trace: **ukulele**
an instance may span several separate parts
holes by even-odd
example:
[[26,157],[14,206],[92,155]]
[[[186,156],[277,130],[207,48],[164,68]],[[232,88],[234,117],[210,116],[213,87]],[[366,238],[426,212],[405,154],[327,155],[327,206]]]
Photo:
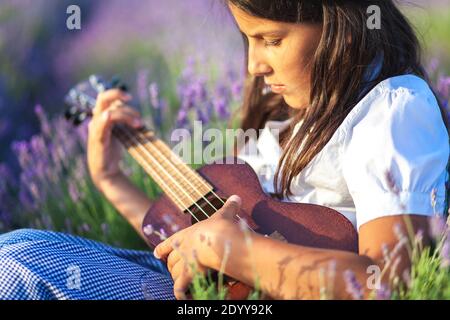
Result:
[[[142,226],[147,244],[153,248],[163,241],[157,232],[148,232],[148,226],[165,234],[169,237],[177,231],[210,217],[223,206],[228,196],[236,194],[242,198],[242,205],[236,219],[245,224],[250,231],[298,245],[356,252],[358,251],[358,239],[356,231],[350,221],[340,213],[328,207],[313,204],[285,202],[274,199],[263,191],[257,176],[249,164],[235,157],[227,157],[216,163],[203,166],[198,170],[194,170],[172,151],[169,146],[155,136],[155,132],[150,128],[145,127],[136,129],[117,123],[112,130],[113,135],[121,142],[128,152],[159,186],[164,193],[151,207],[145,215]],[[64,115],[76,126],[92,115],[98,93],[111,88],[128,89],[116,79],[109,83],[105,82],[99,76],[91,75],[88,80],[79,84],[69,91],[65,100],[69,107]],[[245,299],[253,288],[225,276],[228,299]]]

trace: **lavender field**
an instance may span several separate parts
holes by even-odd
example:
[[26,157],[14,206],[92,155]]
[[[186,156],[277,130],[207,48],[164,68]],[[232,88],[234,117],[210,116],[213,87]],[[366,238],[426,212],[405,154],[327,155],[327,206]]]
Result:
[[[110,77],[117,74],[130,86],[136,106],[146,119],[152,118],[159,135],[167,142],[172,129],[179,127],[189,128],[194,120],[200,119],[208,126],[226,128],[232,114],[237,111],[242,101],[244,66],[243,47],[240,36],[219,1],[205,0],[179,0],[128,0],[126,5],[121,0],[101,1],[75,0],[82,9],[82,30],[68,30],[66,26],[66,8],[75,1],[61,0],[1,0],[0,5],[0,233],[20,228],[34,228],[67,232],[125,248],[146,249],[146,245],[116,210],[93,185],[88,173],[86,157],[87,122],[75,129],[64,117],[64,96],[73,85],[94,73]],[[408,277],[408,290],[388,288],[378,294],[378,299],[450,299],[450,253],[449,226],[442,219],[433,219],[431,226],[437,244],[435,249],[413,247],[415,265]],[[405,5],[404,9],[417,28],[425,47],[424,61],[439,97],[449,113],[450,87],[450,5],[447,1],[417,2],[423,8]],[[161,194],[160,189],[129,156],[122,164],[125,172],[150,198],[155,199]],[[349,278],[349,291],[353,285]],[[418,234],[412,243],[417,244]]]

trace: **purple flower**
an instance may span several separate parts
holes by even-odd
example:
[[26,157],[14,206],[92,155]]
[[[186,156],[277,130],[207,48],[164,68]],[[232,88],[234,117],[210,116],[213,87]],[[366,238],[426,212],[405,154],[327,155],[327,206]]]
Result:
[[73,180],[70,180],[68,184],[68,189],[71,200],[75,203],[79,201],[81,199],[81,195],[79,191],[77,186]]
[[160,239],[163,240],[167,239],[168,235],[167,237],[167,234],[163,228],[160,228],[159,232],[160,234]]
[[90,224],[84,223],[81,225],[81,230],[86,233],[90,232],[91,229],[89,225]]
[[39,104],[37,104],[34,110],[39,120],[41,128],[41,132],[47,137],[51,137],[51,127],[49,123],[49,121],[41,105]]
[[208,97],[206,85],[206,80],[204,77],[200,77],[193,83],[192,88],[193,92],[194,91],[197,102],[201,103],[206,101]]
[[391,291],[388,286],[384,285],[386,284],[381,284],[379,289],[376,290],[376,298],[374,299],[381,300],[389,300],[391,297]]
[[435,240],[439,240],[444,235],[446,228],[447,230],[447,225],[445,219],[441,216],[437,215],[433,215],[429,220],[430,234]]
[[137,76],[137,92],[139,99],[141,103],[147,100],[148,95],[146,90],[148,81],[149,70],[145,69],[143,70],[139,70]]
[[159,109],[160,107],[159,95],[159,91],[158,84],[154,82],[152,82],[149,86],[150,99],[152,107],[156,109]]
[[447,236],[447,238],[442,247],[441,250],[440,254],[441,258],[441,267],[444,268],[448,268],[450,265],[450,240]]
[[29,152],[28,144],[24,141],[14,141],[12,144],[12,148],[18,159],[19,163],[23,170],[24,169],[25,169],[31,161],[30,162],[31,158]]
[[229,115],[229,114],[226,101],[224,98],[219,98],[214,100],[213,104],[219,119],[228,119]]
[[419,229],[416,234],[415,237],[415,242],[418,243],[418,244],[423,242],[424,236],[424,231],[421,229]]
[[184,127],[188,122],[188,111],[185,109],[183,108],[179,110],[177,117],[177,122],[176,126],[179,127]]
[[150,224],[146,224],[148,225],[144,226],[143,231],[146,236],[149,236],[154,233],[154,229],[152,225]]
[[209,118],[207,112],[204,111],[199,108],[197,108],[196,112],[197,116],[197,120],[201,121],[203,125],[209,123]]
[[357,281],[355,274],[350,270],[346,270],[345,272],[344,270],[344,278],[346,285],[346,291],[351,295],[353,299],[358,300],[362,300],[363,298],[363,292],[361,284]]
[[231,88],[232,95],[234,100],[239,100],[241,99],[242,89],[243,91],[243,86],[242,82],[237,82],[237,81],[232,83]]
[[437,85],[437,90],[443,97],[448,99],[450,96],[450,77],[448,76],[442,76],[440,77],[439,77]]
[[400,191],[396,184],[395,179],[392,172],[388,170],[385,173],[385,177],[389,190],[393,192],[394,194],[398,196]]
[[399,241],[405,238],[407,236],[404,233],[402,228],[400,224],[398,223],[396,223],[393,228],[394,230],[394,232],[396,236]]
[[109,225],[106,223],[102,223],[101,225],[101,229],[104,236],[105,234],[105,236],[109,234]]

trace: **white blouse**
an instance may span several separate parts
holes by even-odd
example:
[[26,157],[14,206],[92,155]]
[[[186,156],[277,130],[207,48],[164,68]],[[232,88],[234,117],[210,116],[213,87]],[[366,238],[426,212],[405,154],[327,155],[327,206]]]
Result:
[[[384,80],[367,93],[351,111],[325,146],[292,182],[291,189],[294,195],[282,201],[317,204],[335,209],[349,219],[358,231],[360,226],[367,222],[380,217],[399,214],[417,214],[430,216],[434,213],[444,214],[446,202],[446,183],[449,179],[446,168],[449,160],[449,137],[435,97],[425,80],[413,75],[401,75]],[[283,121],[268,121],[257,140],[250,140],[238,154],[239,158],[247,162],[257,173],[263,189],[267,193],[274,193],[273,182],[274,175],[281,153],[280,145],[272,129],[284,130],[293,119]],[[301,127],[301,122],[295,125],[294,134]]]

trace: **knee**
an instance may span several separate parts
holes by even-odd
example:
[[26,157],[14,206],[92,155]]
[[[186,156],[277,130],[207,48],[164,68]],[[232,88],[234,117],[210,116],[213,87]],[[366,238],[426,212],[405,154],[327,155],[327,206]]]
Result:
[[32,229],[25,228],[23,229],[19,229],[0,235],[0,249],[2,246],[15,244],[28,241],[39,240],[45,238],[47,231]]

